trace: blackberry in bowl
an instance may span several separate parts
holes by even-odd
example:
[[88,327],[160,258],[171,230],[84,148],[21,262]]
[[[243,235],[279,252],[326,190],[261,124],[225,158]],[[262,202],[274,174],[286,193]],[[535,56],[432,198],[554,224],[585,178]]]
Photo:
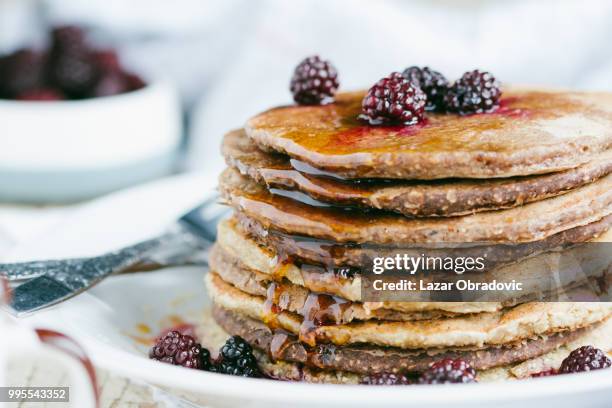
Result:
[[89,198],[168,174],[174,167],[182,131],[180,106],[176,90],[167,83],[156,81],[147,81],[123,68],[114,50],[98,50],[86,44],[84,31],[77,27],[67,26],[53,30],[50,50],[21,50],[0,58],[0,118],[4,136],[0,142],[0,199],[8,201],[42,203],[75,201]]

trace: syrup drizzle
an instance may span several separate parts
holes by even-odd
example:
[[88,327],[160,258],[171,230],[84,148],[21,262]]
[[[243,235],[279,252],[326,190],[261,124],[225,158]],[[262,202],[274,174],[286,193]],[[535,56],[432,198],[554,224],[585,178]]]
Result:
[[278,315],[282,310],[278,304],[282,293],[282,289],[276,282],[272,282],[268,287],[265,301],[263,307],[264,310],[262,318],[263,322],[269,327],[273,329],[276,329],[280,327],[280,323],[278,320]]
[[273,336],[270,343],[270,356],[273,361],[282,360],[285,352],[288,347],[295,341],[289,333],[283,330],[278,329],[274,331]]
[[310,293],[307,298],[300,312],[303,318],[299,333],[299,340],[304,343],[312,346],[316,346],[316,329],[321,326],[338,324],[342,323],[344,314],[347,309],[352,303],[348,300],[335,296],[319,293]]

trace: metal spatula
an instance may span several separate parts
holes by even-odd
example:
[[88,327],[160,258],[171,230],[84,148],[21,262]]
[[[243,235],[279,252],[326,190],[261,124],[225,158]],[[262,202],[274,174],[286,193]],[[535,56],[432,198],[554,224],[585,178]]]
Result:
[[68,299],[90,288],[108,276],[125,270],[140,263],[154,263],[160,265],[198,263],[205,263],[207,251],[216,238],[216,225],[228,212],[227,208],[216,203],[218,197],[212,197],[183,216],[163,234],[155,238],[112,252],[97,257],[59,260],[36,261],[20,263],[0,264],[0,274],[6,277],[12,283],[13,289],[9,311],[16,315],[22,315],[43,309]]

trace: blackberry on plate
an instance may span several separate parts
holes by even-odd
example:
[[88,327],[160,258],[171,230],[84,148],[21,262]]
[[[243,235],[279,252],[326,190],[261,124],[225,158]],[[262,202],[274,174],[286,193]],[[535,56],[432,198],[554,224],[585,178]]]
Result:
[[384,373],[377,373],[366,376],[362,381],[361,384],[370,385],[407,385],[411,384],[410,379],[406,376],[402,374]]
[[211,366],[210,355],[209,351],[205,349],[190,336],[181,334],[177,331],[171,331],[159,339],[150,351],[148,356],[152,359],[175,365],[179,365],[184,367],[197,369],[210,370]]
[[407,79],[421,88],[421,90],[427,95],[427,101],[425,109],[429,111],[444,111],[444,97],[447,91],[449,84],[448,80],[440,73],[431,69],[428,67],[423,67],[411,66],[403,71],[402,75]]
[[436,384],[459,383],[467,383],[476,382],[476,372],[468,363],[460,359],[453,359],[447,358],[434,363],[425,371],[421,375],[418,380],[418,384]]
[[560,374],[583,372],[611,367],[612,363],[611,361],[602,350],[589,345],[587,345],[574,350],[564,359],[559,370]]
[[331,62],[322,59],[315,55],[305,59],[296,67],[290,83],[290,90],[296,103],[303,105],[317,105],[331,102],[339,86],[337,71]]
[[373,86],[368,91],[362,102],[362,110],[361,119],[366,120],[372,125],[391,124],[398,124],[413,125],[418,123],[424,119],[424,115],[426,100],[426,95],[419,87],[408,80],[399,73],[395,72],[386,77],[381,79]]
[[466,72],[466,73],[449,88],[444,98],[444,102],[447,110],[453,112],[463,115],[490,112],[498,108],[501,94],[500,85],[493,75],[488,72],[484,72],[477,70]]
[[251,346],[241,336],[231,336],[226,342],[220,350],[219,359],[217,363],[216,371],[220,373],[246,377],[260,377],[261,375],[258,365]]

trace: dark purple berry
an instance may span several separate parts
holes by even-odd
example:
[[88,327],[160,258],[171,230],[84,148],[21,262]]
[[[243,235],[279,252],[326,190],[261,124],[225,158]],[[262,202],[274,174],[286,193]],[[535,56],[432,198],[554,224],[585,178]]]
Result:
[[12,98],[26,91],[44,86],[46,57],[45,53],[27,49],[22,49],[0,59],[0,92],[3,96]]
[[447,79],[442,74],[427,67],[422,68],[415,66],[411,66],[403,71],[402,75],[411,82],[420,87],[427,97],[426,110],[433,111],[444,111],[444,97],[447,91],[449,83]]
[[449,88],[444,99],[445,106],[448,111],[463,115],[490,112],[498,108],[501,94],[500,85],[493,75],[487,72],[483,72],[476,70],[467,72]]
[[261,375],[258,365],[251,346],[244,339],[239,336],[231,336],[221,348],[218,362],[216,367],[216,371],[221,373],[246,377],[260,377]]
[[15,99],[25,101],[56,101],[65,99],[62,93],[52,88],[40,88],[26,91],[17,95]]
[[362,102],[362,114],[360,118],[368,121],[371,125],[390,124],[398,124],[413,125],[423,120],[426,101],[426,96],[419,87],[410,82],[399,73],[395,72],[390,75],[380,80],[373,86],[368,91]]
[[52,30],[52,42],[50,56],[49,78],[52,84],[59,88],[68,95],[75,98],[81,98],[86,96],[90,93],[97,81],[100,74],[94,55],[94,53],[86,42],[85,33],[81,28],[73,26],[61,26]]
[[82,28],[75,26],[57,26],[51,32],[52,42],[51,47],[53,54],[68,54],[78,52],[88,48],[86,41],[86,36],[84,31]]
[[66,93],[76,98],[84,97],[91,91],[97,82],[99,76],[99,72],[92,59],[90,54],[86,52],[76,53],[62,54],[52,60],[51,71],[51,76],[52,82]]
[[290,89],[293,95],[295,102],[302,105],[317,105],[331,102],[339,86],[338,76],[335,68],[329,61],[320,59],[320,57],[315,55],[305,59],[296,67],[290,83]]
[[612,365],[611,361],[602,350],[589,345],[583,346],[571,352],[563,361],[559,370],[560,374],[583,372],[600,369],[607,368]]
[[210,370],[211,366],[210,355],[209,351],[205,349],[190,336],[181,334],[177,331],[171,331],[159,339],[149,353],[150,358],[156,360],[175,365],[179,365],[184,367],[197,369]]
[[377,373],[366,376],[361,383],[367,385],[407,385],[411,384],[410,379],[406,376],[402,374],[384,373]]
[[468,363],[460,359],[453,359],[447,358],[434,363],[425,371],[421,375],[418,380],[418,384],[434,384],[457,383],[467,383],[476,382],[476,372]]

